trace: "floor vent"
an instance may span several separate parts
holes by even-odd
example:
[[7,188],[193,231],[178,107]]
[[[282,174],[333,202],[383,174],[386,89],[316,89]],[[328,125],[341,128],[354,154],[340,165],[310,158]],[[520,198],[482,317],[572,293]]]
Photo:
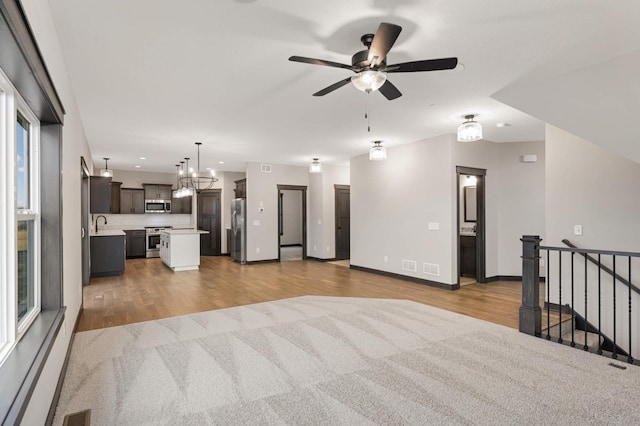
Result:
[[417,266],[416,261],[409,260],[403,259],[402,262],[402,269],[408,271],[416,272],[417,270]]
[[67,415],[64,417],[63,426],[90,426],[90,416],[91,410],[85,410],[83,411]]
[[261,172],[264,173],[271,173],[271,165],[269,164],[261,164]]
[[423,273],[430,275],[439,276],[439,265],[437,264],[423,263]]

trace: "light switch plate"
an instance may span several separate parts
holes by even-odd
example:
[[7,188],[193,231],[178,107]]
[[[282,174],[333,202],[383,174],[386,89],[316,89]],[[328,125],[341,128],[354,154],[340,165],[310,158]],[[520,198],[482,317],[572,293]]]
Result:
[[260,220],[254,220],[253,223],[254,226],[260,226]]
[[440,224],[437,222],[429,222],[428,225],[428,230],[439,230],[440,228]]
[[579,236],[583,235],[583,230],[582,225],[574,225],[574,235]]

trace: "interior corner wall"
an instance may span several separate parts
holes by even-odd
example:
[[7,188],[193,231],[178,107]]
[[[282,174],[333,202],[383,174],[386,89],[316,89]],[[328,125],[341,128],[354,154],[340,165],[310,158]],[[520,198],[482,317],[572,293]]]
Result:
[[[388,158],[384,161],[370,161],[367,154],[351,158],[350,178],[351,190],[351,265],[428,280],[450,285],[458,280],[452,274],[452,259],[455,225],[455,169],[452,165],[452,144],[454,140],[453,135],[444,135],[439,137],[387,149]],[[423,272],[423,263],[440,265],[440,276],[428,275]],[[414,261],[416,266],[414,271],[403,269],[403,260]],[[439,230],[428,230],[428,223],[439,223]]]
[[321,179],[320,196],[322,200],[321,210],[319,214],[320,223],[316,222],[312,222],[311,226],[319,228],[320,234],[316,244],[312,246],[312,256],[322,259],[333,259],[336,257],[335,236],[335,185],[349,185],[350,181],[350,166],[336,166],[324,165],[322,174],[320,175]]
[[[309,184],[308,199],[309,197],[308,212],[309,221],[308,225],[307,255],[316,258],[322,258],[322,248],[324,243],[323,228],[324,214],[323,177],[324,173],[320,174],[309,174]],[[326,170],[326,165],[322,167]]]
[[[247,261],[251,262],[278,259],[279,252],[278,213],[278,185],[296,185],[309,187],[309,178],[308,167],[291,166],[271,164],[271,173],[262,173],[261,168],[261,163],[249,162],[247,166],[247,212],[246,216],[247,230]],[[309,203],[309,193],[307,189],[307,206]],[[307,211],[307,233],[308,231],[308,221],[309,211]]]
[[62,133],[62,174],[63,232],[63,300],[66,307],[65,320],[44,366],[23,417],[22,424],[35,425],[45,424],[66,353],[77,317],[82,303],[81,250],[80,228],[81,224],[80,208],[81,202],[81,175],[80,158],[83,156],[91,171],[92,165],[92,157],[87,142],[74,94],[71,88],[65,63],[60,47],[48,0],[22,0],[21,4],[57,92],[66,111]]
[[[637,225],[640,208],[640,192],[637,187],[640,180],[640,164],[620,156],[597,145],[550,125],[546,125],[546,239],[543,245],[560,246],[562,239],[569,239],[576,245],[583,248],[624,251],[639,251],[640,229]],[[583,235],[579,236],[573,234],[574,225],[583,225]]]

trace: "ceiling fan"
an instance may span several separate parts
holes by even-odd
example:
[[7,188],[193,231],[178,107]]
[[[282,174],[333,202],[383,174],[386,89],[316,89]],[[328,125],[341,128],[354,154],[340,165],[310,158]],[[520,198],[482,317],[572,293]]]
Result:
[[366,34],[361,37],[361,41],[368,48],[358,52],[352,56],[352,65],[345,64],[319,59],[296,56],[290,56],[290,61],[348,69],[357,74],[333,84],[313,94],[313,96],[323,96],[351,82],[359,89],[368,93],[378,90],[390,101],[403,95],[387,78],[387,73],[413,72],[448,70],[455,68],[458,62],[456,57],[415,61],[387,65],[386,56],[400,34],[402,27],[394,24],[382,22],[379,26],[376,34]]

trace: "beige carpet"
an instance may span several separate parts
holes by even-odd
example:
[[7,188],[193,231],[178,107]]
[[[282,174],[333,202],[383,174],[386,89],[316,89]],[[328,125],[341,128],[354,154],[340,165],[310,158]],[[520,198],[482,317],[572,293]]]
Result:
[[307,296],[78,333],[75,340],[54,423],[61,426],[63,415],[91,408],[92,425],[291,425],[563,424],[639,424],[640,367],[630,366],[623,370],[609,366],[609,359],[525,335],[504,327],[410,301]]

